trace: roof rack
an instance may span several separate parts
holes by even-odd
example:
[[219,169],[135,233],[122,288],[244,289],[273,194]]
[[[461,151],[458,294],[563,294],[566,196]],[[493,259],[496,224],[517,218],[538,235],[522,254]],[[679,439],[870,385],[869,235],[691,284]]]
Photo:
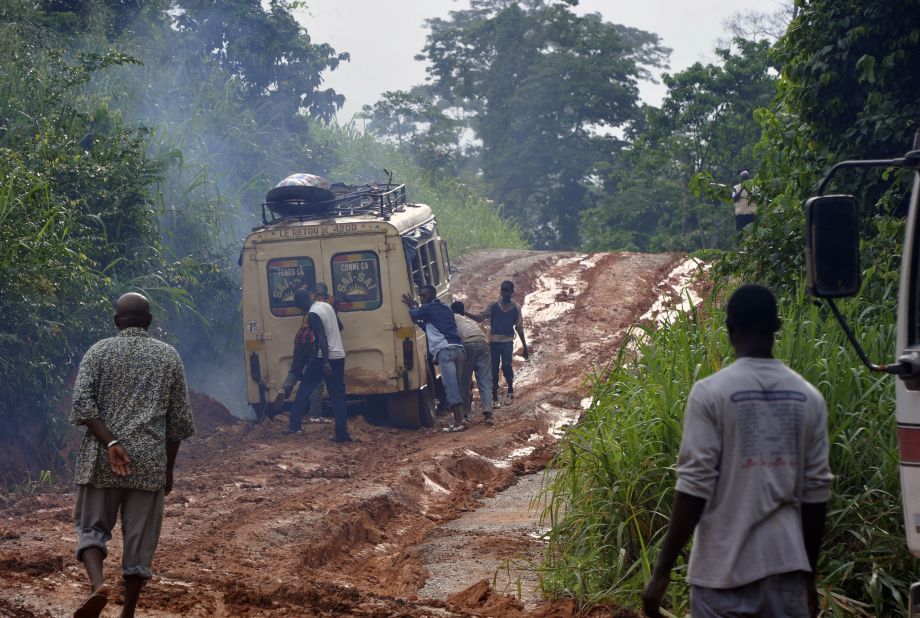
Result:
[[296,199],[262,203],[262,220],[264,225],[270,225],[283,219],[303,221],[323,219],[341,216],[350,216],[364,214],[375,215],[388,221],[392,214],[404,210],[407,203],[405,184],[396,185],[388,183],[381,186],[376,184],[352,185],[337,183],[330,188],[337,198],[325,201],[311,201]]

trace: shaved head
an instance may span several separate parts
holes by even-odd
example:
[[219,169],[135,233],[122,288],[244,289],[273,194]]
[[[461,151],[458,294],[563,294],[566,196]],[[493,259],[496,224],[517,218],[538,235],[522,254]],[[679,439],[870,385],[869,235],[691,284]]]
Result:
[[152,316],[150,310],[150,303],[146,297],[138,293],[131,292],[123,295],[116,300],[114,319],[116,324],[120,330],[131,327],[135,327],[148,328],[152,320]]

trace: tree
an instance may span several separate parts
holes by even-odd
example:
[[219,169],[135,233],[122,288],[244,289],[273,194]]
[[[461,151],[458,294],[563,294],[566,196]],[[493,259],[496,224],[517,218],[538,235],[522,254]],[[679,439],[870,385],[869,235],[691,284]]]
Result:
[[159,165],[147,155],[148,131],[126,126],[104,103],[84,93],[93,75],[132,60],[122,54],[77,54],[69,61],[61,50],[43,48],[39,20],[27,23],[5,21],[10,14],[0,12],[0,71],[4,76],[4,87],[0,92],[0,313],[0,433],[2,458],[49,469],[54,463],[61,431],[54,414],[56,400],[74,366],[74,359],[109,325],[109,296],[149,273],[166,272],[170,266],[162,257],[154,202],[148,190],[161,171]]
[[770,104],[776,89],[769,59],[770,42],[735,39],[733,48],[715,50],[722,62],[705,65],[697,63],[678,73],[662,77],[668,90],[660,108],[647,107],[645,123],[628,135],[629,143],[616,166],[610,167],[596,205],[583,215],[586,246],[593,250],[626,249],[650,251],[731,247],[734,237],[730,206],[716,197],[695,197],[692,190],[699,174],[705,173],[707,179],[715,179],[717,194],[728,200],[728,189],[742,169],[756,170],[756,161],[753,150],[760,137],[760,127],[753,112]]
[[[759,147],[762,164],[756,181],[765,195],[758,228],[749,239],[748,258],[727,264],[753,280],[773,282],[776,286],[797,286],[801,274],[804,221],[800,204],[813,193],[825,170],[833,163],[848,158],[877,158],[904,154],[920,124],[920,76],[915,68],[920,64],[920,2],[916,0],[894,0],[887,2],[815,0],[800,4],[801,11],[775,49],[774,62],[781,68],[776,107],[759,113],[763,134]],[[888,261],[899,239],[885,238],[899,228],[884,219],[903,210],[910,188],[911,174],[902,170],[883,174],[875,170],[841,174],[828,190],[855,193],[861,200],[866,239],[879,239],[878,247],[871,241],[863,250],[871,254],[878,251],[880,260]]]
[[432,96],[430,89],[424,86],[417,86],[409,91],[389,91],[382,94],[380,100],[372,106],[365,105],[358,117],[370,121],[366,129],[373,135],[394,142],[408,154],[423,168],[435,175],[451,176],[456,174],[462,151],[460,141],[461,123],[444,112],[442,103]]
[[795,16],[796,9],[793,1],[786,0],[783,5],[770,12],[757,11],[753,10],[738,11],[722,24],[731,35],[733,39],[760,40],[765,39],[774,42],[784,35],[790,22]]
[[249,100],[268,107],[278,120],[278,113],[290,117],[302,110],[309,115],[328,121],[344,103],[344,97],[331,89],[322,89],[322,72],[336,69],[339,63],[349,59],[348,53],[337,53],[328,43],[314,44],[307,32],[290,13],[294,3],[288,0],[272,0],[266,4],[260,0],[178,0],[171,9],[178,29],[187,32],[186,43],[196,46],[199,62],[215,59],[228,76],[238,77]]
[[[25,452],[16,469],[57,468],[58,444],[64,425],[55,404],[77,359],[91,342],[110,331],[111,301],[125,290],[146,291],[156,306],[158,335],[175,343],[191,367],[203,358],[212,369],[229,350],[236,368],[239,356],[238,283],[234,278],[238,236],[234,226],[252,227],[240,204],[257,210],[266,187],[295,170],[322,165],[321,174],[337,163],[334,151],[316,152],[311,123],[331,116],[341,96],[318,88],[320,74],[344,57],[327,46],[314,44],[288,13],[289,2],[274,2],[263,8],[259,2],[85,2],[62,0],[41,5],[25,0],[0,2],[0,72],[5,78],[0,94],[0,312],[5,320],[0,336],[0,454]],[[208,47],[218,40],[229,42],[226,46]]]
[[579,213],[589,205],[588,176],[595,162],[613,157],[621,141],[609,135],[613,129],[624,126],[638,118],[638,79],[648,77],[648,68],[662,65],[668,51],[660,46],[657,35],[603,21],[599,14],[576,16],[571,9],[574,1],[531,0],[524,2],[485,0],[474,2],[469,10],[452,12],[449,20],[433,19],[423,56],[428,59],[432,92],[452,108],[460,109],[481,144],[479,167],[492,196],[504,209],[505,215],[521,225],[536,247],[573,247],[579,244]]

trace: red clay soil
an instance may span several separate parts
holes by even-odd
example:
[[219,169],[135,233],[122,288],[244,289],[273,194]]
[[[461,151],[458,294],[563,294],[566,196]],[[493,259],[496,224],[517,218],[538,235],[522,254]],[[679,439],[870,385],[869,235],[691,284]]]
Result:
[[[518,302],[524,301],[525,326],[532,349],[529,363],[516,357],[518,399],[497,411],[494,428],[477,420],[467,432],[446,433],[437,428],[409,431],[374,425],[357,416],[349,424],[356,443],[342,445],[330,442],[331,424],[308,424],[302,435],[284,436],[285,417],[255,425],[235,420],[219,402],[203,394],[192,394],[198,434],[181,446],[174,489],[167,499],[163,530],[154,563],[155,576],[142,594],[138,615],[164,617],[323,616],[573,616],[576,608],[570,601],[530,606],[490,588],[487,578],[466,589],[449,590],[440,598],[420,598],[428,577],[421,546],[435,542],[442,527],[513,484],[520,475],[540,471],[550,457],[561,423],[574,421],[587,390],[585,373],[602,370],[611,360],[624,333],[658,297],[657,287],[681,258],[672,255],[543,253],[520,251],[477,252],[460,263],[451,288],[471,309],[480,310],[496,296],[502,278],[516,281]],[[0,616],[68,616],[88,590],[83,569],[73,556],[76,538],[71,521],[74,498],[72,487],[65,484],[31,494],[7,494],[0,502]],[[110,587],[118,589],[121,550],[120,533],[116,532],[105,568]],[[493,544],[483,550],[513,557],[517,540],[502,547]],[[118,616],[121,599],[115,595],[102,616]],[[597,608],[592,615],[634,615],[608,608]]]

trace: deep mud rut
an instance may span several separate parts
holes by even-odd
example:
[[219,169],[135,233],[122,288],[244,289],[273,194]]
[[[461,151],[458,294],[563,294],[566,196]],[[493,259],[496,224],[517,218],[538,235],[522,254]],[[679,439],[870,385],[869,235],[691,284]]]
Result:
[[[307,424],[304,435],[282,436],[286,421],[280,418],[254,426],[233,420],[217,402],[196,394],[193,403],[200,433],[183,445],[154,566],[157,575],[142,594],[139,616],[570,616],[571,603],[540,603],[535,592],[536,575],[527,564],[542,553],[538,514],[527,506],[541,485],[538,477],[565,425],[576,421],[587,391],[586,376],[612,361],[624,332],[655,304],[683,258],[665,254],[593,254],[493,251],[474,254],[459,263],[451,285],[455,296],[477,311],[495,298],[502,279],[515,280],[517,300],[524,301],[525,328],[532,351],[529,363],[516,355],[515,403],[497,410],[495,427],[485,427],[474,404],[474,425],[464,433],[443,433],[438,428],[409,431],[371,425],[359,416],[350,422],[356,444],[331,444],[331,425]],[[67,616],[87,591],[83,569],[74,557],[71,486],[59,490],[0,499],[0,616]],[[121,547],[117,532],[106,565],[107,580],[117,585]],[[102,615],[117,616],[121,608],[118,592]]]

